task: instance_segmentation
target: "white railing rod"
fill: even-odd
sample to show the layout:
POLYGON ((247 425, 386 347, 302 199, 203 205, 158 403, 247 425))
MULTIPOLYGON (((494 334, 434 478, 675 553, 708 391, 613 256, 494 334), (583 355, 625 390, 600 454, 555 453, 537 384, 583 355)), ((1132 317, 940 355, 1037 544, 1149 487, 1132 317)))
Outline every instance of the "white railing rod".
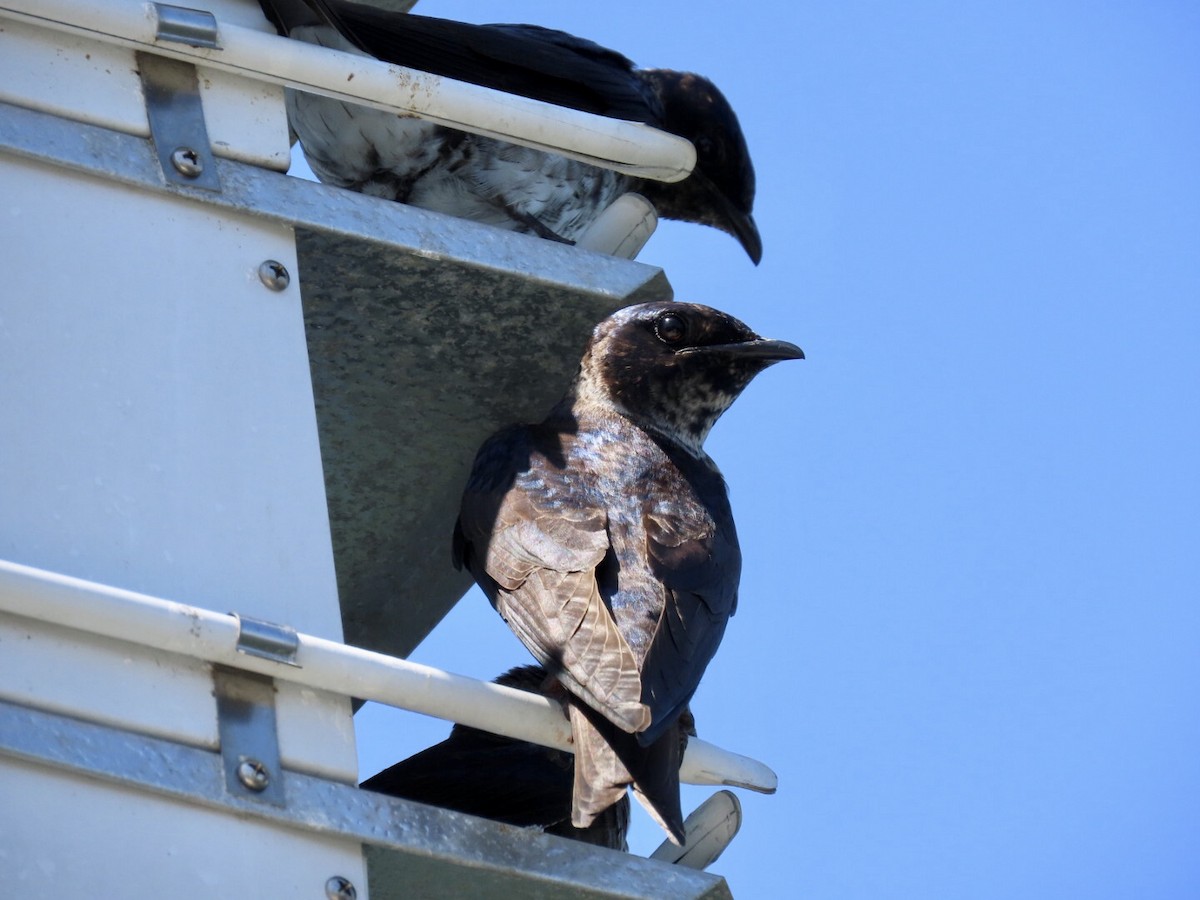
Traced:
MULTIPOLYGON (((299 634, 294 665, 238 651, 240 628, 238 617, 0 560, 0 611, 210 662, 236 667, 320 690, 370 700, 571 752, 570 728, 559 705, 545 697, 481 681, 303 633, 299 634)), ((767 793, 775 792, 777 776, 764 764, 697 739, 690 740, 680 776, 686 783, 736 786, 767 793)))

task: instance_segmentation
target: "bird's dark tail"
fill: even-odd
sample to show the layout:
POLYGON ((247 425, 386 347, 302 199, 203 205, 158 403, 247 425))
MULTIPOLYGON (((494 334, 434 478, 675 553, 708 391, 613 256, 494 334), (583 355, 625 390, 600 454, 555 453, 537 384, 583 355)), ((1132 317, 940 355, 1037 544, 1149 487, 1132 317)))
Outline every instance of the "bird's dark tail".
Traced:
POLYGON ((315 6, 305 0, 258 0, 266 17, 281 35, 288 35, 293 28, 309 25, 331 24, 327 17, 323 17, 315 6))
POLYGON ((601 813, 624 796, 628 786, 632 784, 652 816, 676 844, 682 845, 684 841, 683 818, 680 799, 679 766, 682 758, 683 744, 678 727, 669 727, 660 738, 647 747, 640 746, 636 736, 621 730, 582 703, 572 701, 570 709, 575 758, 572 823, 577 828, 587 827, 601 813))

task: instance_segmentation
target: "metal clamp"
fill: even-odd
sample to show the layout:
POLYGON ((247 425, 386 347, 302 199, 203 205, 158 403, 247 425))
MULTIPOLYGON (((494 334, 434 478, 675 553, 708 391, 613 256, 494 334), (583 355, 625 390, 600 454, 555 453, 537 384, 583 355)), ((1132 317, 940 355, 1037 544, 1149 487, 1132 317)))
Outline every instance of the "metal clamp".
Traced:
POLYGON ((237 652, 293 666, 300 667, 295 658, 299 645, 299 639, 296 631, 290 627, 246 616, 234 612, 230 613, 239 621, 239 633, 237 643, 237 652))
POLYGON ((195 67, 187 63, 139 51, 136 55, 151 135, 163 175, 169 184, 194 187, 220 192, 221 187, 205 123, 195 67))
POLYGON ((156 40, 180 43, 190 46, 214 49, 220 49, 217 30, 217 21, 212 12, 157 3, 152 3, 157 19, 156 40))

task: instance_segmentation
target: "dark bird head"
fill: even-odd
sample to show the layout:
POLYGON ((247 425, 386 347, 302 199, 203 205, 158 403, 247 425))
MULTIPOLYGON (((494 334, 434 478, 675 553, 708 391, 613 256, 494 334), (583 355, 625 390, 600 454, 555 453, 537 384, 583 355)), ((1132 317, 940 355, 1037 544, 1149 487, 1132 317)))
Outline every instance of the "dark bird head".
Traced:
POLYGON ((703 305, 666 301, 626 307, 604 320, 595 328, 582 360, 571 399, 578 404, 594 404, 615 410, 644 428, 674 441, 696 456, 701 456, 703 442, 716 421, 757 374, 777 361, 804 358, 802 350, 790 342, 764 339, 734 317, 703 305))
POLYGON ((702 224, 723 230, 736 238, 757 266, 762 257, 762 242, 752 214, 755 192, 755 174, 744 135, 731 105, 711 81, 697 74, 647 68, 638 72, 658 96, 663 108, 662 129, 692 141, 698 159, 692 174, 679 183, 648 182, 638 187, 665 217, 702 224))

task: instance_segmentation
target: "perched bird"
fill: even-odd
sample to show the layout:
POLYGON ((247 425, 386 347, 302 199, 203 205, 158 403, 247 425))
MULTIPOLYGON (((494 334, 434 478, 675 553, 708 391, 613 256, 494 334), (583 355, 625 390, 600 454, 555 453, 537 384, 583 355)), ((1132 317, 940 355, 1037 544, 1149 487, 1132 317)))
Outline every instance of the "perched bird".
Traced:
POLYGON ((756 374, 777 361, 804 358, 801 349, 788 342, 763 339, 735 318, 705 306, 667 301, 627 307, 601 322, 593 331, 572 388, 541 424, 508 427, 487 440, 478 453, 464 493, 454 539, 455 563, 465 565, 522 642, 568 691, 575 752, 572 823, 582 828, 623 795, 631 782, 670 837, 681 843, 683 830, 679 793, 680 719, 736 607, 741 558, 724 479, 702 447, 709 430, 756 374))
MULTIPOLYGON (((456 724, 447 739, 399 762, 360 784, 365 789, 524 827, 537 827, 545 832, 612 849, 627 850, 626 838, 629 822, 629 802, 627 794, 599 814, 586 828, 575 828, 571 823, 574 760, 572 754, 456 724)), ((496 683, 561 699, 562 690, 542 666, 531 665, 515 668, 496 679, 496 683)), ((696 733, 689 713, 684 715, 681 741, 696 733)))
POLYGON ((757 265, 763 249, 752 213, 756 179, 744 137, 731 105, 711 81, 696 74, 660 69, 640 69, 621 54, 569 34, 532 25, 477 25, 386 11, 341 0, 259 0, 269 19, 283 35, 329 48, 372 56, 387 62, 587 112, 651 125, 691 140, 697 150, 697 164, 689 178, 670 184, 628 176, 548 153, 311 94, 287 90, 288 117, 314 172, 322 181, 380 197, 555 240, 571 242, 620 195, 635 190, 655 205, 660 216, 716 227, 734 236, 757 265))

